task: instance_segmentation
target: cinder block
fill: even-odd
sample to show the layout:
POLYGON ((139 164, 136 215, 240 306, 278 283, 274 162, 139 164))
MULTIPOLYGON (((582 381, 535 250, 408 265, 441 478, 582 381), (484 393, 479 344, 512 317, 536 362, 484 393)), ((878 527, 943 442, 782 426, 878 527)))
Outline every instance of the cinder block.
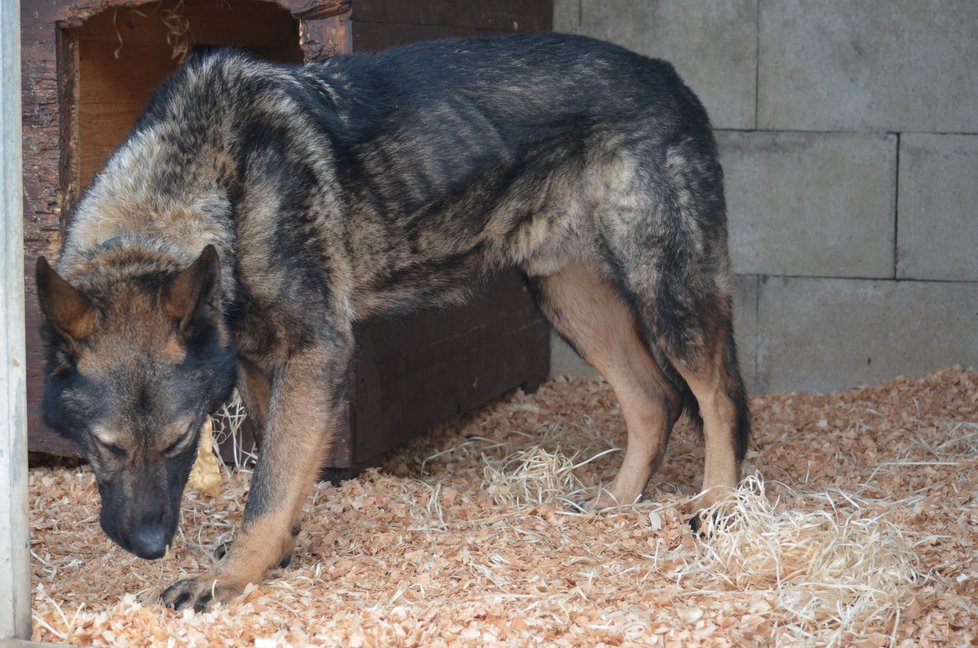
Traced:
POLYGON ((736 272, 751 274, 888 278, 894 273, 894 222, 897 137, 880 134, 719 132, 718 139, 723 164, 731 234, 731 255, 736 272))
MULTIPOLYGON (((734 325, 738 351, 738 359, 743 377, 749 391, 753 392, 756 388, 755 372, 756 360, 758 278, 753 276, 737 276, 735 284, 734 307, 734 325)), ((589 377, 597 375, 596 371, 576 354, 557 334, 553 332, 551 340, 551 377, 559 375, 589 377)))
POLYGON ((704 0, 696 2, 675 0, 581 0, 581 21, 577 32, 616 43, 640 53, 670 61, 687 83, 703 101, 715 125, 722 128, 745 129, 755 128, 757 0, 704 0))
POLYGON ((978 132, 978 84, 975 77, 978 58, 978 3, 973 0, 889 0, 883 3, 860 0, 760 0, 758 75, 758 129, 877 131, 978 132))
POLYGON ((897 273, 899 277, 925 279, 978 281, 978 135, 941 135, 907 134, 900 138, 897 252, 897 273))
POLYGON ((555 0, 554 4, 553 25, 553 31, 561 33, 578 33, 580 26, 581 0, 555 0))
POLYGON ((915 376, 949 365, 978 366, 978 283, 852 280, 804 278, 770 278, 762 281, 759 288, 758 326, 758 380, 761 391, 808 390, 822 392, 884 382, 900 375, 915 376))
POLYGON ((596 376, 597 372, 572 349, 557 333, 552 331, 551 338, 550 376, 591 377, 596 376))

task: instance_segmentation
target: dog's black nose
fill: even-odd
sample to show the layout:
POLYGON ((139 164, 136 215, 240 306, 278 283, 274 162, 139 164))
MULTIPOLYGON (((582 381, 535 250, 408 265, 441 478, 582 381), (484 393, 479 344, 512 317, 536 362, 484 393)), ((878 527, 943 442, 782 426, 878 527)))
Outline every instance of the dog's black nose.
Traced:
POLYGON ((145 559, 156 559, 162 557, 165 553, 168 541, 168 535, 162 524, 156 523, 152 523, 141 526, 131 534, 129 539, 132 552, 139 557, 145 559))

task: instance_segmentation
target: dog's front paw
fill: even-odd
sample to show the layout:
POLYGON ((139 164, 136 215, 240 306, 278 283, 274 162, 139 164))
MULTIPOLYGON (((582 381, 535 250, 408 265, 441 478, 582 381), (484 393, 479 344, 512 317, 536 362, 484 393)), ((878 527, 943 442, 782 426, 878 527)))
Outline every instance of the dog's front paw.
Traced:
POLYGON ((178 581, 165 590, 161 596, 161 602, 168 607, 178 610, 191 608, 197 611, 204 611, 213 602, 225 602, 242 592, 246 584, 217 575, 211 576, 202 575, 201 577, 185 579, 178 581))

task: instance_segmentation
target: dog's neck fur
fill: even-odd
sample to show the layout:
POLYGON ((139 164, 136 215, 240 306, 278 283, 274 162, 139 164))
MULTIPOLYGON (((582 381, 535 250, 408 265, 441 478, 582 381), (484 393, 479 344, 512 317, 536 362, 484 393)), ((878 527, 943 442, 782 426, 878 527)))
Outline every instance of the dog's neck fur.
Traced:
MULTIPOLYGON (((106 273, 120 277, 182 269, 194 261, 206 245, 213 244, 223 259, 230 256, 234 236, 231 221, 231 206, 220 162, 225 156, 203 151, 189 170, 185 168, 179 177, 166 178, 179 154, 166 131, 178 128, 178 124, 164 121, 137 132, 113 155, 104 171, 98 175, 73 215, 62 248, 57 268, 65 278, 83 281, 86 275, 106 273), (170 193, 160 193, 160 186, 172 187, 170 193)), ((222 289, 225 299, 232 298, 233 280, 229 272, 223 272, 222 289)))
MULTIPOLYGON (((262 177, 238 178, 240 158, 253 143, 242 131, 237 115, 251 111, 277 112, 284 123, 299 122, 305 119, 293 101, 280 97, 280 85, 295 86, 299 82, 272 66, 236 55, 222 58, 209 58, 187 65, 159 91, 125 143, 111 157, 77 206, 65 235, 57 268, 67 280, 83 273, 82 266, 92 269, 92 262, 121 244, 139 250, 140 261, 132 268, 134 274, 143 270, 145 253, 157 254, 162 268, 189 266, 207 245, 214 245, 222 261, 238 257, 235 204, 251 191, 260 198, 250 201, 250 208, 275 213, 277 205, 261 203, 260 195, 275 195, 272 191, 261 192, 262 177), (232 98, 217 88, 231 86, 254 88, 232 98)), ((234 268, 222 262, 221 285, 222 301, 226 304, 234 300, 235 283, 234 268)), ((306 148, 309 157, 327 157, 322 142, 291 141, 292 148, 306 148)), ((309 132, 309 123, 300 123, 300 132, 309 132)))

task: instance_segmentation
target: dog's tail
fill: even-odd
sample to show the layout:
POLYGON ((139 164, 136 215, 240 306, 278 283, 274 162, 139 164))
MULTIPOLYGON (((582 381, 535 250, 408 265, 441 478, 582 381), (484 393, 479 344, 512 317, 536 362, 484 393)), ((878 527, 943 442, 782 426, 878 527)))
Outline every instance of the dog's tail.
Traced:
MULTIPOLYGON (((751 433, 752 422, 746 393, 743 387, 737 365, 736 348, 732 341, 732 331, 726 339, 731 340, 728 344, 724 360, 736 378, 735 393, 731 395, 736 407, 735 436, 735 450, 737 461, 744 461, 751 433)), ((703 431, 703 422, 698 401, 686 381, 657 348, 653 347, 653 355, 666 376, 681 395, 681 414, 685 413, 694 428, 701 435, 703 431)))
MULTIPOLYGON (((679 393, 682 400, 682 408, 678 415, 685 414, 698 434, 703 434, 703 418, 700 412, 700 405, 686 381, 669 362, 661 358, 659 352, 654 354, 663 372, 679 393)), ((747 445, 750 439, 752 423, 747 397, 744 388, 740 385, 734 397, 734 403, 737 409, 737 417, 735 431, 735 440, 737 461, 743 461, 747 451, 747 445)), ((730 354, 736 354, 735 350, 731 347, 730 354)))

